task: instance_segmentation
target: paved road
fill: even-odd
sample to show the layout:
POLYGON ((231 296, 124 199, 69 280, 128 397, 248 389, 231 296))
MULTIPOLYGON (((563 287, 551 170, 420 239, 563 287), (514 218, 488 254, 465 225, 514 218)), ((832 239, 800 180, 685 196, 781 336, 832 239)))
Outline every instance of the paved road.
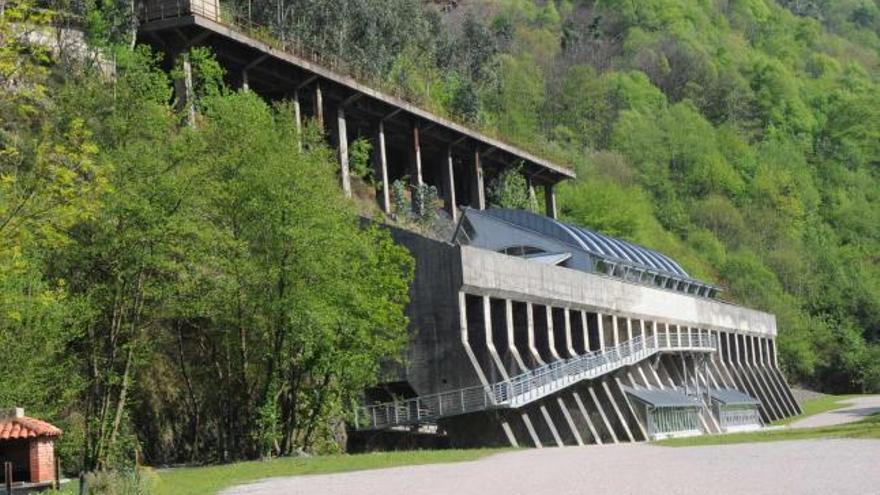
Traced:
POLYGON ((639 494, 723 495, 744 494, 818 494, 853 495, 880 494, 880 440, 830 439, 701 447, 673 448, 644 444, 536 449, 511 452, 468 463, 415 466, 329 475, 271 479, 226 490, 223 495, 450 495, 639 494))
POLYGON ((794 428, 803 428, 828 426, 858 421, 869 415, 880 412, 880 395, 870 395, 849 400, 847 407, 819 414, 791 423, 790 426, 794 428))

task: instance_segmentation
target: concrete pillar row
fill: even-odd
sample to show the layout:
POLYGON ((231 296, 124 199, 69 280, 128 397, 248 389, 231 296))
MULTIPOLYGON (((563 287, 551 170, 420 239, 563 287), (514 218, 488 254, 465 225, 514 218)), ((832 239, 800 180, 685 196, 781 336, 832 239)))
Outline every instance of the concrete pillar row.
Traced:
POLYGON ((778 418, 783 418, 789 416, 791 412, 776 383, 770 376, 764 363, 764 351, 763 338, 756 336, 752 336, 752 342, 754 351, 753 356, 753 363, 755 374, 759 376, 763 384, 768 395, 773 402, 776 409, 778 418))
POLYGON ((748 374, 744 368, 742 356, 744 351, 741 347, 740 342, 741 340, 739 332, 734 332, 733 334, 735 346, 736 366, 743 383, 747 389, 747 393, 760 401, 759 407, 762 417, 765 422, 771 422, 771 417, 764 403, 761 399, 761 395, 757 393, 756 388, 750 379, 748 374))
POLYGON ((770 350, 769 339, 759 337, 759 346, 761 350, 760 355, 760 368, 770 385, 772 386, 777 398, 777 400, 784 410, 786 417, 797 414, 797 409, 789 399, 786 388, 788 386, 784 383, 780 383, 778 377, 769 365, 769 352, 770 350))
POLYGON ((773 419, 773 421, 785 417, 785 412, 778 402, 776 397, 758 366, 757 359, 756 337, 751 335, 745 335, 747 352, 749 365, 748 369, 755 382, 760 394, 763 394, 763 400, 766 401, 768 411, 773 419))

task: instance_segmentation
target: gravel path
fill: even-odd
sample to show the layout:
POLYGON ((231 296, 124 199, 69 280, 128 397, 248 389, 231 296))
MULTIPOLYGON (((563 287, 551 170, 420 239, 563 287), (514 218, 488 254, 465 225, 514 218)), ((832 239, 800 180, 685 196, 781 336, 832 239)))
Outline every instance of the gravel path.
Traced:
POLYGON ((474 462, 404 467, 329 475, 269 479, 225 490, 222 495, 422 495, 451 494, 455 495, 638 494, 724 495, 729 494, 880 494, 880 440, 830 439, 700 447, 673 448, 644 444, 535 449, 500 454, 474 462))
POLYGON ((789 427, 796 428, 820 427, 848 423, 858 421, 869 415, 880 412, 880 395, 872 395, 851 399, 846 401, 850 406, 839 409, 822 413, 791 423, 789 427))

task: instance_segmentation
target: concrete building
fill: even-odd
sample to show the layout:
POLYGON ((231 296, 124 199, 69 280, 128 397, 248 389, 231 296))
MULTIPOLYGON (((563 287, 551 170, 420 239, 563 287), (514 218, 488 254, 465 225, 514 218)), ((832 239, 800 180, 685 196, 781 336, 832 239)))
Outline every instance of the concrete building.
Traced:
MULTIPOLYGON (((417 255, 417 270, 410 310, 412 332, 407 364, 398 382, 385 387, 393 399, 375 391, 369 398, 380 402, 358 409, 357 428, 365 432, 388 429, 413 430, 432 423, 455 446, 552 446, 613 443, 675 436, 747 430, 801 412, 778 368, 775 341, 777 331, 775 316, 716 300, 719 288, 692 278, 675 261, 655 251, 527 211, 466 209, 450 243, 432 241, 399 231, 396 238, 417 255)), ((370 443, 369 433, 362 433, 360 441, 370 443)))
POLYGON ((217 0, 151 0, 142 9, 139 39, 166 53, 166 66, 182 65, 184 77, 178 84, 178 99, 191 106, 192 87, 187 51, 194 46, 210 46, 227 72, 230 83, 253 91, 268 99, 289 99, 298 122, 311 117, 338 150, 340 185, 348 195, 353 186, 348 169, 348 146, 358 136, 373 141, 375 174, 383 184, 379 204, 390 213, 389 184, 407 176, 412 186, 435 185, 456 228, 454 237, 440 242, 409 232, 394 230, 395 238, 415 255, 417 266, 410 307, 411 332, 406 364, 394 373, 397 377, 366 392, 366 405, 358 408, 351 436, 361 447, 388 442, 391 437, 418 437, 421 433, 455 446, 552 446, 612 443, 755 428, 801 412, 777 364, 775 316, 717 300, 721 288, 689 276, 679 264, 661 253, 556 220, 555 183, 575 176, 571 170, 424 110, 401 97, 370 87, 342 62, 326 59, 294 41, 266 40, 265 32, 224 18, 217 0), (486 208, 486 180, 519 163, 531 188, 544 188, 545 214, 486 208))

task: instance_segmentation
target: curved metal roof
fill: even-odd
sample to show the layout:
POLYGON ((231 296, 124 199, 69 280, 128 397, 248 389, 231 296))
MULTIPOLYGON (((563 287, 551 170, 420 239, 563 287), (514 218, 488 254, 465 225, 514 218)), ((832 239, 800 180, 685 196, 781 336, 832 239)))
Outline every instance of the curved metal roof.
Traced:
POLYGON ((656 251, 571 224, 567 224, 545 216, 522 210, 493 208, 480 212, 554 238, 562 242, 576 246, 591 254, 658 272, 685 278, 690 278, 686 271, 674 260, 656 251))

